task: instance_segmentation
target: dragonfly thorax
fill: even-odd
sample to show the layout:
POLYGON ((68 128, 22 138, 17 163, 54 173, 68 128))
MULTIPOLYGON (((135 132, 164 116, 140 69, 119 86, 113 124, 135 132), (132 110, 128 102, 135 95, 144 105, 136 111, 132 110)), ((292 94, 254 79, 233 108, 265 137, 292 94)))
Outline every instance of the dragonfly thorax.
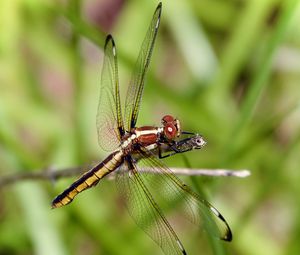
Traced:
POLYGON ((157 148, 157 144, 162 142, 174 140, 175 138, 180 136, 181 133, 180 122, 179 120, 170 115, 166 115, 161 119, 162 127, 148 126, 138 127, 134 128, 129 132, 125 134, 122 138, 121 149, 127 154, 135 150, 136 146, 140 146, 145 147, 150 150, 157 148))
POLYGON ((145 147, 157 144, 158 140, 159 141, 161 134, 163 131, 163 129, 158 127, 150 126, 142 126, 144 127, 135 128, 134 131, 135 136, 136 134, 137 143, 145 147))
POLYGON ((122 139, 121 148, 125 154, 131 153, 137 149, 137 147, 144 147, 150 150, 154 149, 156 148, 161 136, 161 133, 163 133, 163 128, 160 128, 152 126, 145 126, 137 128, 133 128, 130 133, 127 133, 122 139))
POLYGON ((121 149, 124 154, 124 156, 130 153, 134 150, 135 146, 135 145, 137 142, 137 137, 135 133, 127 133, 122 137, 122 141, 118 150, 120 150, 121 149))

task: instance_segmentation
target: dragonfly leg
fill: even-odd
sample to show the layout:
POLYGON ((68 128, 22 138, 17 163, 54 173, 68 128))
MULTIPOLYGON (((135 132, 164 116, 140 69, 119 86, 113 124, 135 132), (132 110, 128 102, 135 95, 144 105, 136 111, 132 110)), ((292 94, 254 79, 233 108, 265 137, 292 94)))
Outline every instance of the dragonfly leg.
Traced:
POLYGON ((160 159, 166 158, 170 156, 172 156, 178 153, 179 153, 183 152, 177 148, 176 143, 177 142, 172 142, 174 143, 168 143, 168 145, 171 150, 172 151, 168 154, 163 155, 163 152, 161 146, 160 142, 158 145, 158 155, 160 159))

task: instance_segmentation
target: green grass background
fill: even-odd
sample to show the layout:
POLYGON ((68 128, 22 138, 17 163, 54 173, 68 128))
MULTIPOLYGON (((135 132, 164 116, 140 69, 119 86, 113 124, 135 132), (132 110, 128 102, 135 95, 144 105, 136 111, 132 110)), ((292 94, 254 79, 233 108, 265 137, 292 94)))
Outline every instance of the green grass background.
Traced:
MULTIPOLYGON (((300 253, 300 87, 300 6, 298 0, 187 0, 164 1, 161 25, 147 79, 138 125, 159 125, 161 116, 167 113, 180 118, 184 129, 203 134, 209 142, 205 149, 186 154, 189 164, 195 168, 251 169, 252 176, 245 179, 229 178, 184 178, 194 189, 202 192, 223 214, 232 228, 234 236, 233 243, 224 243, 206 236, 202 231, 185 222, 177 220, 176 205, 168 213, 174 217, 173 224, 189 254, 200 254, 287 255, 300 253)), ((138 51, 158 1, 99 1, 1 0, 0 8, 0 175, 41 170, 46 168, 57 169, 100 161, 108 154, 98 148, 95 122, 99 93, 103 47, 106 33, 113 33, 118 48, 121 91, 124 95, 138 51)), ((0 254, 113 254, 162 254, 159 248, 133 222, 121 204, 113 182, 105 180, 95 188, 81 194, 69 207, 53 210, 49 209, 52 199, 73 181, 76 177, 52 182, 27 181, 0 188, 0 254)), ((181 155, 164 161, 170 166, 186 166, 181 155)))

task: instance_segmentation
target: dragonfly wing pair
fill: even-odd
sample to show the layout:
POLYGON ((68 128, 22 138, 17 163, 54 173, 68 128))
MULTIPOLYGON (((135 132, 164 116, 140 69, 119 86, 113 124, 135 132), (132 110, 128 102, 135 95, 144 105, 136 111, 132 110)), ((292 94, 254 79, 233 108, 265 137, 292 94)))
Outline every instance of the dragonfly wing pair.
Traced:
POLYGON ((176 204, 187 220, 194 224, 204 228, 210 234, 223 240, 228 241, 232 240, 232 235, 229 226, 221 214, 208 202, 201 198, 186 185, 166 166, 150 151, 143 150, 138 153, 142 154, 139 156, 140 160, 135 164, 129 163, 131 159, 125 160, 126 164, 121 167, 118 171, 116 179, 116 183, 120 194, 126 202, 127 208, 130 214, 138 226, 142 229, 161 247, 165 254, 171 255, 176 254, 186 254, 186 253, 178 237, 161 210, 162 205, 172 205, 176 204), (149 172, 141 171, 143 169, 152 169, 149 172))
MULTIPOLYGON (((97 119, 98 141, 101 148, 107 151, 111 151, 119 146, 121 139, 125 133, 125 128, 123 123, 121 106, 118 74, 117 53, 114 41, 111 35, 109 35, 106 40, 104 50, 104 61, 101 78, 101 86, 100 97, 98 107, 97 119)), ((136 62, 128 89, 126 97, 124 117, 125 117, 126 131, 130 131, 136 124, 144 87, 145 76, 147 72, 160 22, 161 10, 161 2, 157 8, 154 14, 141 48, 138 58, 136 62)))

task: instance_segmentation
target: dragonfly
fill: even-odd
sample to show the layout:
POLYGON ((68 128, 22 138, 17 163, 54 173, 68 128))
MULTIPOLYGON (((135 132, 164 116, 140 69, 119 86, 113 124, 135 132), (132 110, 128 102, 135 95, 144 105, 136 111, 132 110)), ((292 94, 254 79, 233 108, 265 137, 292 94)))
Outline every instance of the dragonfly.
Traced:
POLYGON ((177 203, 182 209, 182 213, 190 222, 204 228, 211 234, 225 241, 232 241, 232 233, 228 224, 225 219, 217 209, 196 193, 182 181, 160 160, 166 157, 196 149, 201 149, 206 143, 203 136, 182 130, 180 120, 170 115, 163 116, 160 127, 148 126, 136 127, 142 97, 144 88, 145 80, 161 20, 162 5, 160 2, 155 11, 140 50, 127 91, 125 102, 124 112, 122 112, 118 74, 117 50, 113 37, 108 35, 105 42, 104 51, 104 58, 101 76, 100 96, 97 115, 98 142, 102 149, 111 152, 104 160, 85 173, 54 199, 52 203, 52 208, 62 207, 72 202, 76 195, 85 190, 96 185, 105 176, 115 171, 116 186, 121 196, 124 200, 129 213, 137 225, 147 233, 160 247, 166 255, 187 254, 185 248, 171 225, 162 210, 162 205, 177 203), (141 171, 145 168, 150 171, 141 171))

